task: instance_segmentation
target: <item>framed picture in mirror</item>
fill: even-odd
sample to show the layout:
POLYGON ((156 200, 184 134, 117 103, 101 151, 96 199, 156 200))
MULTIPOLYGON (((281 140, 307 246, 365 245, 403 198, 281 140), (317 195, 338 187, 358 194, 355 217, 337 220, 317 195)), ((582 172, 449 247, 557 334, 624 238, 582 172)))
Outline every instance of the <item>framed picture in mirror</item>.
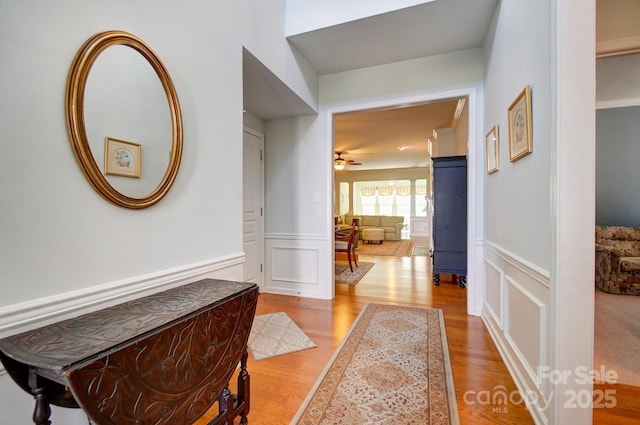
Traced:
POLYGON ((141 145, 127 141, 106 137, 105 142, 105 174, 110 175, 114 175, 127 177, 140 178, 141 174, 141 145))

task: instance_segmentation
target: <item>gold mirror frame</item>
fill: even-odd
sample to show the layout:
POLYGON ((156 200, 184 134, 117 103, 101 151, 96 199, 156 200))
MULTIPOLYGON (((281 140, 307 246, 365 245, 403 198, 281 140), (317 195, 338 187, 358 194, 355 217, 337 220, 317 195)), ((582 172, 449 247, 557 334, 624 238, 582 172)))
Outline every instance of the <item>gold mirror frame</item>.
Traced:
POLYGON ((150 207, 162 199, 172 186, 178 171, 182 155, 183 141, 183 133, 181 111, 176 91, 168 72, 159 58, 144 41, 132 34, 121 31, 106 31, 95 34, 84 43, 74 58, 68 76, 65 103, 66 121, 72 148, 77 161, 82 171, 95 190, 105 199, 119 206, 132 209, 140 209, 150 207), (99 168, 92 153, 86 132, 84 116, 84 95, 88 76, 93 64, 102 51, 114 45, 124 45, 135 49, 149 62, 159 78, 167 96, 172 124, 172 147, 168 166, 163 178, 157 187, 147 196, 140 198, 129 197, 116 190, 107 180, 99 168))

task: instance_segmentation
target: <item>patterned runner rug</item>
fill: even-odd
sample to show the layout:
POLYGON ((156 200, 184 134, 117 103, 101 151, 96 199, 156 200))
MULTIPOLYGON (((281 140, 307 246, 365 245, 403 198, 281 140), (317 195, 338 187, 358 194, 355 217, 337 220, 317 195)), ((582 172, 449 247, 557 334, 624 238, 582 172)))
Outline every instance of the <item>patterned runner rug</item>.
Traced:
POLYGON ((442 311, 438 309, 432 309, 374 304, 367 304, 360 314, 291 422, 291 425, 335 425, 339 424, 380 425, 418 424, 423 425, 459 425, 459 420, 442 311))
POLYGON ((295 324, 287 314, 283 312, 255 316, 248 342, 248 346, 255 361, 260 360, 279 355, 316 347, 315 343, 295 324))
POLYGON ((408 239, 402 240, 395 241, 391 240, 385 241, 381 244, 373 243, 369 244, 359 240, 357 250, 358 254, 363 255, 386 256, 410 257, 412 255, 413 241, 408 239))

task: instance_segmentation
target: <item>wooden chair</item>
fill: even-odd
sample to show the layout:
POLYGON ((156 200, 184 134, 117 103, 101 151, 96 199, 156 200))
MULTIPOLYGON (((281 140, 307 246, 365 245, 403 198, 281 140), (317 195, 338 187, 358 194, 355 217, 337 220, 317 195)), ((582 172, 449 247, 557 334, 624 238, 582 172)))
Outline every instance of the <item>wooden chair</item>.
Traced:
POLYGON ((354 242, 354 249, 358 249, 358 242, 360 238, 359 233, 360 235, 360 218, 353 218, 352 221, 352 227, 354 227, 356 231, 356 234, 354 242))
POLYGON ((351 271, 353 271, 352 259, 355 264, 358 268, 357 260, 357 256, 355 254, 355 244, 357 236, 357 230, 355 226, 353 226, 347 235, 336 232, 335 236, 334 247, 336 253, 341 252, 346 252, 349 265, 351 271))

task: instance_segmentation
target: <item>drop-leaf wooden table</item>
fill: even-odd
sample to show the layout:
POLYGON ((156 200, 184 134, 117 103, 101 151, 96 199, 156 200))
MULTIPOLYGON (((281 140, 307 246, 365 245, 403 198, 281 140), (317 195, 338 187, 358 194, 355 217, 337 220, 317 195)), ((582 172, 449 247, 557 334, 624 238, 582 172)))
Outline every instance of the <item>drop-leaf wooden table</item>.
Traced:
POLYGON ((191 425, 218 401, 220 413, 211 421, 210 425, 231 424, 238 415, 242 424, 246 423, 249 406, 249 377, 246 367, 247 352, 246 345, 254 318, 258 292, 256 284, 206 279, 16 335, 0 340, 0 357, 8 373, 19 386, 36 398, 33 421, 36 425, 50 425, 51 405, 82 408, 94 425, 152 424, 191 425), (229 382, 240 363, 237 394, 230 393, 229 382))

